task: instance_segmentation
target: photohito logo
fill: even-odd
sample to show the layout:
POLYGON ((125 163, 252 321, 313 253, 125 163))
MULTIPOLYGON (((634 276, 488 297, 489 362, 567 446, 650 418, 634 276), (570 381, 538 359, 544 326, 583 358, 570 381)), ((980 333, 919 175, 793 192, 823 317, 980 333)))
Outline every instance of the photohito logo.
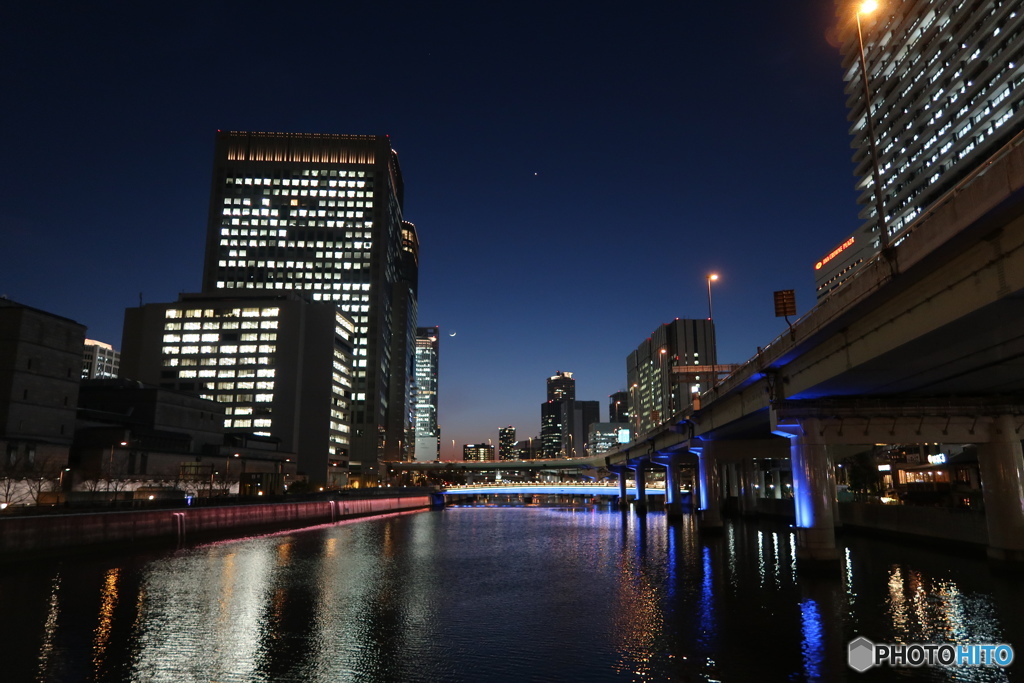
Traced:
POLYGON ((971 644, 957 645, 949 643, 933 644, 912 643, 908 644, 876 644, 864 637, 859 637, 848 644, 848 666, 859 672, 863 672, 875 666, 909 667, 930 666, 992 666, 1007 667, 1013 662, 1014 656, 1013 648, 1006 644, 971 644))

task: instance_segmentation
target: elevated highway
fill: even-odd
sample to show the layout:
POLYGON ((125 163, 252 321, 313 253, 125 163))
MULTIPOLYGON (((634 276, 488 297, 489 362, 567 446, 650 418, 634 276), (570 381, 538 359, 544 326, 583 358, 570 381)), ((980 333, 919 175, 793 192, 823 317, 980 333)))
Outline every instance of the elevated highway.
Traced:
POLYGON ((651 463, 677 468, 679 454, 685 453, 699 462, 701 507, 707 527, 718 526, 718 459, 792 457, 798 528, 798 557, 828 561, 835 556, 832 510, 836 490, 829 448, 839 444, 932 443, 978 443, 992 557, 1024 561, 1024 473, 1020 439, 1024 421, 1024 137, 1020 136, 941 199, 887 250, 859 268, 857 274, 695 402, 660 427, 606 457, 607 466, 621 473, 631 469, 639 474, 651 463))

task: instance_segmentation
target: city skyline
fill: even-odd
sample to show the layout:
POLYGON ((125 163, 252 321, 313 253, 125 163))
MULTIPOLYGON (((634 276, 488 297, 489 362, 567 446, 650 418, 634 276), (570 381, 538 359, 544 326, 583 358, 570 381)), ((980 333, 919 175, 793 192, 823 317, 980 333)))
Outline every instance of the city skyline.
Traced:
POLYGON ((626 386, 625 358, 651 330, 676 318, 700 318, 706 309, 705 273, 720 273, 713 292, 721 362, 743 362, 787 328, 772 312, 772 291, 795 288, 801 315, 814 304, 814 264, 859 225, 839 49, 825 37, 835 28, 834 6, 805 0, 756 16, 717 7, 642 9, 629 14, 582 13, 574 8, 526 7, 514 16, 468 4, 436 10, 415 5, 333 8, 330 15, 366 29, 345 34, 347 55, 367 53, 385 39, 394 48, 380 64, 363 58, 346 62, 347 88, 338 88, 322 66, 334 43, 302 40, 300 12, 281 16, 260 2, 242 17, 221 7, 159 15, 145 8, 77 10, 44 17, 32 6, 7 9, 21 31, 4 47, 13 106, 2 113, 5 129, 15 131, 1 181, 8 260, 0 294, 87 325, 89 337, 120 347, 124 309, 200 289, 213 136, 218 129, 350 134, 390 134, 406 180, 406 212, 415 222, 422 242, 418 326, 439 326, 441 337, 439 391, 442 458, 456 444, 485 442, 508 424, 523 438, 540 433, 536 405, 544 400, 544 378, 561 369, 575 373, 579 399, 601 401, 626 386), (257 30, 270 20, 281 27, 277 61, 244 58, 265 52, 257 30), (279 84, 264 92, 244 76, 279 84), (481 400, 480 377, 496 387, 481 400))

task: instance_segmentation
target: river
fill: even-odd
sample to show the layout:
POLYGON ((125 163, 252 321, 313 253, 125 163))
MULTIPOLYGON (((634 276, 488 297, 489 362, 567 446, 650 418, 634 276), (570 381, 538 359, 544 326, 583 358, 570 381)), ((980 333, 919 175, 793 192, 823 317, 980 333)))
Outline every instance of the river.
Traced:
POLYGON ((823 578, 797 573, 791 528, 774 520, 728 521, 721 535, 700 534, 690 517, 674 525, 654 511, 642 517, 604 507, 462 507, 351 522, 160 552, 79 557, 0 570, 0 681, 276 682, 679 681, 1001 681, 1023 676, 1024 666, 874 668, 861 675, 847 666, 847 643, 860 635, 876 643, 1024 643, 1024 577, 992 570, 986 560, 953 552, 842 534, 842 567, 823 578))

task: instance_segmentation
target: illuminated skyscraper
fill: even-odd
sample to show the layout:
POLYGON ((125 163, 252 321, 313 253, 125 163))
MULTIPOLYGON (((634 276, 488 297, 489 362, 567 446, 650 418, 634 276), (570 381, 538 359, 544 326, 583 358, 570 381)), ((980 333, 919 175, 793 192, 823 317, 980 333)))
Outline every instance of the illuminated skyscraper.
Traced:
POLYGON ((297 290, 308 293, 313 302, 331 302, 354 323, 354 371, 351 413, 351 463, 356 477, 373 486, 380 481, 379 461, 404 459, 414 440, 412 393, 416 316, 418 239, 413 224, 403 221, 403 182, 398 158, 386 136, 235 132, 217 133, 203 281, 203 292, 255 289, 269 294, 297 290))
POLYGON ((518 459, 519 455, 515 445, 516 443, 516 427, 508 426, 499 429, 498 436, 499 451, 498 456, 499 460, 514 460, 518 459))
POLYGON ((415 370, 415 459, 419 461, 434 461, 440 458, 440 431, 438 425, 438 384, 439 362, 439 327, 417 327, 414 364, 415 370))
POLYGON ((852 235, 842 240, 815 265, 819 299, 830 292, 887 244, 896 246, 914 228, 915 222, 933 203, 988 160, 1024 128, 1024 13, 1020 3, 1003 0, 880 0, 876 11, 861 16, 864 56, 867 67, 867 99, 861 63, 857 26, 858 1, 836 0, 850 117, 862 226, 852 235), (868 101, 871 111, 887 238, 880 238, 872 155, 866 113, 868 101))
POLYGON ((547 401, 541 405, 541 430, 540 434, 541 442, 541 458, 554 458, 564 454, 562 446, 566 433, 564 428, 562 407, 563 401, 575 401, 575 380, 570 372, 559 372, 547 379, 547 401))

